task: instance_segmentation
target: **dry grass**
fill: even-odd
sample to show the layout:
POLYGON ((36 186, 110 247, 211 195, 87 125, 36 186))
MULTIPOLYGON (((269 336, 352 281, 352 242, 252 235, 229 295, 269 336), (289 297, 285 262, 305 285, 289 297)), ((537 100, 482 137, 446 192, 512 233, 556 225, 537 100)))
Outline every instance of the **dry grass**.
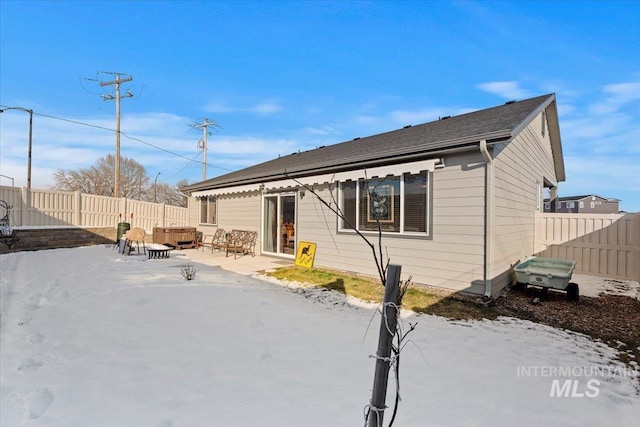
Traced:
MULTIPOLYGON (((639 320, 640 301, 633 298, 616 296, 603 296, 596 298, 581 297, 580 303, 568 302, 564 293, 547 293, 541 304, 531 305, 532 299, 538 295, 535 290, 513 291, 507 297, 498 299, 495 305, 488 306, 481 303, 479 299, 416 285, 409 285, 402 302, 402 307, 416 312, 434 315, 457 320, 482 319, 495 319, 499 316, 511 316, 587 334, 595 339, 599 339, 620 351, 618 358, 625 363, 634 363, 640 359, 640 324, 639 320)), ((384 292, 379 279, 360 276, 341 271, 324 269, 309 269, 295 266, 282 268, 265 274, 278 279, 302 283, 309 286, 316 286, 343 293, 365 301, 381 302, 384 292)))
MULTIPOLYGON (((532 299, 538 295, 534 290, 510 292, 507 297, 498 299, 495 304, 489 306, 482 304, 479 299, 416 285, 409 285, 402 302, 402 307, 420 313, 435 315, 455 320, 486 319, 493 320, 500 316, 511 316, 570 330, 586 334, 595 339, 599 339, 620 351, 618 358, 625 363, 640 361, 640 324, 639 320, 640 301, 633 298, 616 296, 603 296, 596 298, 581 297, 579 304, 568 302, 564 293, 548 293, 541 304, 531 305, 532 299)), ((381 302, 384 294, 384 290, 379 280, 335 270, 323 269, 309 269, 295 266, 278 269, 264 274, 282 280, 302 283, 308 286, 316 286, 335 291, 369 302, 381 302)))
MULTIPOLYGON (((365 301, 378 303, 382 301, 384 290, 379 280, 335 270, 323 269, 310 269, 294 266, 282 268, 266 274, 277 279, 302 283, 327 289, 334 290, 365 301)), ((402 307, 416 312, 441 316, 453 319, 495 319, 498 315, 496 311, 479 303, 474 299, 454 294, 423 288, 418 286, 410 285, 402 301, 402 307)))

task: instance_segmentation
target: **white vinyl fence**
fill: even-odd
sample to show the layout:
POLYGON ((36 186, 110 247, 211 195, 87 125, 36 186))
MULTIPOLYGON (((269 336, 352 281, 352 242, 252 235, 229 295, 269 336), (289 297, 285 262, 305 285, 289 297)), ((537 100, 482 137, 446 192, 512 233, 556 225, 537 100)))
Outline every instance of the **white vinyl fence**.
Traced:
POLYGON ((150 233, 154 227, 183 226, 188 226, 188 209, 169 205, 138 201, 125 198, 117 198, 73 192, 48 190, 29 190, 25 187, 14 187, 0 186, 0 199, 12 206, 9 219, 12 227, 37 227, 60 226, 97 227, 117 227, 118 222, 128 222, 132 227, 140 227, 150 233))
POLYGON ((576 261, 576 273, 628 280, 640 281, 640 213, 632 214, 593 214, 536 213, 536 224, 535 252, 537 256, 560 259, 572 259, 576 261))

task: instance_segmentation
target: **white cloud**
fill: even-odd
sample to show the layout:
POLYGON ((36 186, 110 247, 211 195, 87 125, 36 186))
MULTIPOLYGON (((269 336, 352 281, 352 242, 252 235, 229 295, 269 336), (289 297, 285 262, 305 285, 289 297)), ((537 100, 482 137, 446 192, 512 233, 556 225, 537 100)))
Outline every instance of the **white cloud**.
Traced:
POLYGON ((566 116, 571 114, 576 111, 577 107, 574 105, 570 103, 562 102, 558 101, 557 107, 559 116, 566 116))
POLYGON ((582 117, 574 119, 564 119, 561 123, 561 129, 563 138, 580 140, 589 139, 596 139, 619 133, 627 122, 627 118, 619 115, 606 115, 602 114, 597 118, 592 116, 582 117))
POLYGON ((527 98, 530 96, 529 91, 520 88, 517 81, 501 81, 499 82, 489 82, 476 84, 476 87, 482 90, 499 96, 509 100, 515 100, 527 98))
POLYGON ((631 82, 625 83, 611 84, 604 87, 604 92, 611 95, 613 100, 620 103, 628 103, 628 102, 640 100, 640 82, 631 82))
POLYGON ((304 130, 306 132, 313 135, 323 135, 321 136, 330 135, 337 135, 342 133, 338 130, 330 126, 324 126, 319 128, 313 127, 305 127, 304 130))
POLYGON ((375 123, 381 120, 377 117, 370 115, 361 114, 357 114, 353 117, 353 121, 358 124, 362 124, 367 125, 375 123))
POLYGON ((241 155, 265 159, 271 159, 281 155, 287 155, 298 149, 299 141, 280 138, 265 138, 248 136, 227 137, 217 138, 215 144, 209 151, 225 155, 241 155))
POLYGON ((606 85, 602 89, 606 97, 602 100, 589 106, 589 111, 593 114, 605 114, 614 113, 623 109, 626 105, 635 101, 640 101, 640 82, 630 82, 626 83, 619 83, 606 85))
POLYGON ((233 106, 223 103, 213 103, 209 104, 204 107, 205 111, 212 113, 250 113, 262 115, 267 115, 277 113, 283 110, 283 108, 278 102, 272 101, 264 101, 248 107, 243 107, 233 106))
POLYGON ((255 113, 263 115, 273 114, 281 111, 282 107, 276 103, 272 102, 265 102, 256 105, 250 108, 249 111, 255 113))
POLYGON ((619 198, 628 204, 634 206, 634 210, 640 208, 640 177, 637 163, 631 157, 609 155, 591 156, 565 156, 565 166, 567 174, 567 181, 560 184, 563 195, 589 194, 594 193, 602 196, 619 198), (613 186, 612 183, 619 183, 613 186))
POLYGON ((225 104, 219 103, 213 103, 204 106, 204 110, 208 112, 217 113, 230 113, 238 111, 238 109, 234 107, 229 106, 225 104))

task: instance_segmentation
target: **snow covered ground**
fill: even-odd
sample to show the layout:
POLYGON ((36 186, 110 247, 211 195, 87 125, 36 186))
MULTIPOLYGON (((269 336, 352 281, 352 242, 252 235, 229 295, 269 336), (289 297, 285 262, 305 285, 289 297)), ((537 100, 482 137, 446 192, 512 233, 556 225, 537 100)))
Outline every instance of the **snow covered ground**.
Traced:
MULTIPOLYGON (((149 260, 142 256, 124 256, 105 246, 1 254, 0 384, 0 426, 122 427, 275 426, 362 426, 363 410, 370 398, 375 361, 369 357, 376 349, 379 319, 375 308, 348 300, 338 293, 282 286, 272 281, 231 273, 212 265, 196 264, 197 279, 185 282, 179 271, 187 262, 186 255, 173 251, 171 259, 149 260)), ((438 317, 404 314, 403 324, 418 322, 402 355, 400 381, 402 398, 395 426, 508 426, 549 425, 578 426, 636 425, 640 411, 640 393, 635 373, 615 360, 616 351, 587 337, 512 318, 489 321, 452 322, 438 317)))

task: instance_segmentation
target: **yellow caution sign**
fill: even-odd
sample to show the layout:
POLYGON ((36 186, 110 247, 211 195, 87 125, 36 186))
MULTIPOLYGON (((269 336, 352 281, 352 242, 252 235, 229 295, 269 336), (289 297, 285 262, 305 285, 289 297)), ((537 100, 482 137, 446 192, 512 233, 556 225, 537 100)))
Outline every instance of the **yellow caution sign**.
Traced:
POLYGON ((308 242, 300 241, 298 243, 297 252, 295 260, 295 265, 308 268, 312 268, 314 261, 316 249, 316 244, 308 242))

